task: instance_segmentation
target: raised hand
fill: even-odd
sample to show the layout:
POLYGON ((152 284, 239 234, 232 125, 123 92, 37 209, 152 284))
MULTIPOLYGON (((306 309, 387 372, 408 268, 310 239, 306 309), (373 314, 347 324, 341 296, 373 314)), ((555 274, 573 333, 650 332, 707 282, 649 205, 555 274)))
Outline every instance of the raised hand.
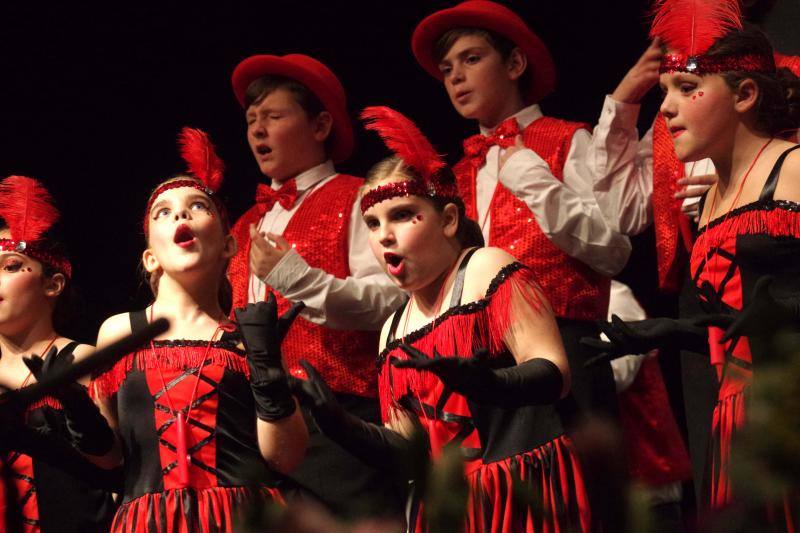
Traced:
POLYGON ((266 302, 260 302, 236 309, 234 313, 240 330, 247 355, 247 360, 251 376, 250 382, 256 403, 256 412, 258 417, 266 421, 274 421, 291 415, 296 407, 290 392, 282 362, 281 351, 281 344, 292 323, 304 306, 302 302, 295 304, 279 318, 277 312, 277 301, 274 294, 270 293, 266 302))
MULTIPOLYGON (((54 390, 53 394, 62 404, 69 439, 78 450, 88 455, 101 456, 109 452, 113 446, 115 438, 113 432, 105 419, 89 396, 87 389, 78 383, 71 382, 58 389, 54 390)), ((44 359, 35 354, 23 358, 24 363, 39 382, 46 377, 57 375, 64 371, 74 363, 74 355, 72 351, 58 350, 54 345, 45 355, 44 359)))
POLYGON ((659 77, 659 69, 663 55, 660 39, 656 38, 645 51, 635 64, 626 74, 612 94, 612 98, 618 102, 633 104, 637 104, 658 81, 659 77))

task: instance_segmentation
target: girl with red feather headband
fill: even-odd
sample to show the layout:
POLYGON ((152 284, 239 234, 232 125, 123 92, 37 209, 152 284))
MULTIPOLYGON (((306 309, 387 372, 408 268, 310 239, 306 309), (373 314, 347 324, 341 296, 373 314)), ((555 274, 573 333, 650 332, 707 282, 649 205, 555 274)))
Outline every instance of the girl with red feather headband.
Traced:
MULTIPOLYGON (((706 501, 714 509, 730 504, 737 492, 730 479, 730 460, 736 437, 748 419, 746 400, 757 368, 775 354, 775 347, 769 340, 778 325, 775 305, 765 313, 753 313, 747 309, 798 291, 800 272, 800 151, 795 143, 786 139, 800 127, 800 82, 788 69, 776 68, 773 50, 765 35, 755 28, 743 26, 737 0, 661 0, 656 4, 651 36, 659 38, 668 49, 660 68, 660 84, 665 95, 660 110, 680 162, 710 158, 720 177, 701 200, 699 232, 691 252, 691 279, 706 310, 722 314, 711 321, 724 328, 736 316, 735 326, 726 332, 719 327, 697 328, 689 335, 691 328, 660 328, 662 335, 646 335, 645 343, 673 342, 680 337, 694 345, 698 340, 707 345, 719 385, 718 399, 711 422, 709 459, 704 484, 706 501)), ((612 337, 624 353, 626 343, 634 342, 643 350, 643 337, 652 320, 637 324, 611 324, 612 337)), ((777 513, 786 512, 786 524, 791 524, 789 504, 777 513)))
MULTIPOLYGON (((464 205, 456 194, 453 175, 424 136, 407 118, 387 107, 372 107, 362 112, 368 129, 376 130, 395 155, 376 164, 367 176, 361 199, 362 216, 369 229, 371 249, 391 279, 410 296, 410 300, 387 321, 382 332, 379 359, 379 391, 384 427, 373 426, 346 414, 334 401, 321 377, 310 364, 303 362, 310 380, 299 387, 322 431, 372 465, 406 479, 411 475, 406 462, 414 429, 421 429, 429 442, 430 455, 436 460, 447 444, 457 445, 464 454, 469 496, 464 524, 466 531, 544 531, 589 528, 589 516, 580 470, 553 404, 569 392, 569 367, 553 314, 530 270, 499 248, 484 248, 479 227, 464 216, 464 205), (512 497, 513 485, 526 484, 537 501, 522 502, 512 497)), ((408 521, 411 531, 426 530, 420 506, 414 505, 408 521)))
MULTIPOLYGON (((114 435, 89 396, 86 387, 86 383, 72 383, 18 412, 1 400, 4 417, 0 434, 0 459, 8 484, 0 488, 0 530, 69 532, 106 530, 110 521, 112 504, 109 493, 89 485, 108 477, 80 455, 101 456, 111 448, 114 435)), ((0 182, 0 350, 0 392, 23 388, 89 354, 92 347, 70 340, 57 332, 54 320, 55 311, 71 277, 72 269, 63 246, 48 236, 60 216, 48 192, 37 180, 20 176, 11 176, 0 182)))
POLYGON ((234 311, 238 323, 228 321, 224 285, 227 262, 236 250, 225 209, 217 194, 223 178, 223 165, 206 135, 202 131, 185 128, 180 137, 182 152, 190 171, 162 182, 149 197, 144 223, 148 246, 141 258, 156 299, 146 309, 112 316, 100 328, 97 346, 104 346, 162 316, 170 320, 170 328, 162 336, 125 357, 93 381, 93 391, 119 437, 116 447, 97 463, 113 467, 124 458, 125 491, 111 531, 232 531, 232 522, 246 505, 283 501, 273 472, 289 473, 303 457, 308 433, 288 387, 281 360, 280 342, 301 306, 295 306, 279 319, 274 299, 234 311))

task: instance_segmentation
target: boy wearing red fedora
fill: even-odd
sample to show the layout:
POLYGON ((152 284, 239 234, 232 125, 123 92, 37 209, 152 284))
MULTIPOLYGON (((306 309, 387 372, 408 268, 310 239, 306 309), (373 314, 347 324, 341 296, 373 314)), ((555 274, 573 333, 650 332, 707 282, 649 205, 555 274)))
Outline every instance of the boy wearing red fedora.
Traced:
POLYGON ((594 412, 616 417, 616 398, 611 369, 607 363, 584 369, 585 359, 592 356, 579 342, 581 337, 598 334, 594 321, 605 316, 608 305, 610 277, 623 268, 630 253, 630 242, 606 221, 591 191, 592 178, 587 159, 592 140, 586 125, 543 116, 537 102, 553 90, 556 70, 549 51, 518 15, 502 5, 486 0, 470 0, 428 16, 415 29, 412 40, 413 53, 425 71, 442 81, 456 111, 464 117, 478 121, 481 132, 464 141, 464 157, 454 168, 460 194, 466 205, 467 215, 479 222, 488 245, 504 248, 533 270, 556 314, 573 373, 573 391, 579 412, 594 412))
MULTIPOLYGON (((377 332, 388 315, 402 303, 404 296, 385 275, 368 247, 367 232, 356 200, 362 179, 337 173, 333 165, 349 158, 354 142, 343 86, 331 70, 315 59, 298 53, 283 56, 256 55, 239 62, 232 75, 233 91, 246 113, 248 142, 261 171, 272 183, 258 185, 255 205, 240 218, 232 230, 240 249, 231 261, 228 272, 233 288, 233 308, 264 300, 271 291, 277 296, 281 312, 293 301, 305 302, 305 310, 291 327, 281 345, 286 368, 293 377, 306 379, 299 359, 307 359, 321 372, 345 407, 368 421, 379 422, 374 355, 377 350, 377 332)), ((369 513, 393 511, 402 500, 370 469, 322 436, 311 423, 311 439, 305 461, 291 477, 318 496, 334 511, 348 516, 356 507, 369 513)))

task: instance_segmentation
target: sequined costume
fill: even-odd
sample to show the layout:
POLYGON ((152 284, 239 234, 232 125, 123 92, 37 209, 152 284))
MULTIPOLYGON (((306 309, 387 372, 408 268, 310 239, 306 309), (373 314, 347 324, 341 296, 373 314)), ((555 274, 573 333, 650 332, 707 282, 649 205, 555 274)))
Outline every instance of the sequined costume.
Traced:
MULTIPOLYGON (((487 245, 502 248, 532 270, 555 313, 573 373, 572 394, 565 404, 574 417, 577 413, 598 412, 613 418, 617 418, 617 403, 611 368, 607 365, 594 365, 588 368, 583 363, 594 355, 578 341, 583 337, 596 337, 599 333, 594 321, 605 316, 609 301, 610 279, 592 269, 585 263, 569 255, 550 241, 539 226, 534 215, 526 204, 498 181, 489 209, 490 225, 487 245)), ((522 132, 523 142, 547 163, 553 176, 562 181, 564 169, 574 134, 586 125, 542 116, 529 124, 522 132)), ((482 157, 472 157, 468 155, 453 168, 457 180, 458 192, 465 204, 467 217, 477 220, 477 186, 478 172, 484 162, 482 157)), ((469 138, 465 143, 465 152, 471 152, 468 146, 469 138)))
MULTIPOLYGON (((67 435, 61 403, 56 399, 48 396, 27 407, 25 418, 27 424, 32 430, 32 438, 21 437, 17 448, 0 452, 0 467, 4 478, 0 484, 0 531, 12 531, 15 527, 26 533, 45 533, 94 532, 107 531, 115 508, 109 492, 99 486, 112 487, 115 476, 92 465, 58 435, 67 435)), ((69 354, 78 344, 73 342, 62 349, 62 354, 69 354)))
MULTIPOLYGON (((757 201, 739 207, 713 220, 700 230, 692 252, 691 269, 693 282, 696 288, 709 283, 724 307, 735 313, 745 306, 756 282, 760 277, 769 274, 776 276, 775 293, 800 291, 800 205, 795 202, 773 199, 784 157, 798 147, 794 147, 783 153, 774 166, 757 201)), ((722 345, 718 343, 724 331, 713 327, 708 330, 711 359, 719 382, 719 393, 711 424, 710 450, 705 479, 706 501, 715 509, 730 503, 732 498, 729 472, 732 441, 746 422, 747 398, 756 365, 770 356, 761 344, 746 337, 737 337, 722 345)))
MULTIPOLYGON (((215 531, 232 531, 232 520, 250 504, 263 505, 267 502, 284 502, 277 488, 279 477, 268 468, 259 450, 254 402, 249 383, 249 374, 244 352, 238 348, 237 336, 226 333, 219 341, 160 340, 128 355, 92 383, 99 397, 115 397, 124 456, 125 483, 121 506, 113 520, 112 531, 124 532, 215 531), (182 412, 186 418, 189 483, 185 486, 180 479, 177 455, 178 435, 177 412, 182 412)), ((136 331, 146 324, 145 311, 130 313, 132 331, 136 331)))
MULTIPOLYGON (((397 330, 402 309, 395 314, 386 347, 379 357, 379 384, 383 421, 391 420, 396 409, 414 414, 428 434, 432 456, 435 460, 449 442, 460 445, 466 459, 465 470, 470 494, 466 519, 466 530, 472 532, 495 532, 588 531, 590 519, 580 468, 574 456, 569 438, 565 436, 560 418, 552 404, 514 409, 503 409, 474 403, 448 389, 431 373, 397 368, 391 365, 391 359, 407 357, 398 344, 405 342, 430 355, 435 348, 439 353, 457 357, 472 357, 474 347, 487 346, 494 366, 508 366, 516 364, 501 339, 510 324, 511 299, 535 279, 532 271, 519 263, 510 264, 496 275, 482 300, 466 304, 459 304, 468 255, 459 266, 449 309, 429 324, 405 335, 397 330), (512 485, 520 482, 539 498, 527 504, 516 501, 512 495, 512 485)), ((413 509, 409 521, 411 531, 425 531, 424 511, 418 503, 413 509)))

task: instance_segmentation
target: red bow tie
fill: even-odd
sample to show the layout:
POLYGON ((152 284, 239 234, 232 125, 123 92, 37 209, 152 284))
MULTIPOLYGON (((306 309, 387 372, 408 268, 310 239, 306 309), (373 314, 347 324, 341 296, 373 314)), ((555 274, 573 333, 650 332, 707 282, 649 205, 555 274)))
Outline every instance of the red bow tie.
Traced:
POLYGON ((262 216, 271 210, 276 202, 280 204, 287 211, 293 208, 297 198, 297 190, 295 180, 291 179, 283 184, 277 191, 270 186, 263 184, 258 185, 256 193, 256 202, 259 212, 262 216))
POLYGON ((479 134, 474 135, 466 139, 463 144, 465 155, 471 159, 474 166, 481 166, 485 160, 486 154, 491 146, 497 145, 504 149, 514 145, 516 136, 520 133, 519 126, 515 118, 510 118, 500 124, 491 135, 487 136, 479 134))

